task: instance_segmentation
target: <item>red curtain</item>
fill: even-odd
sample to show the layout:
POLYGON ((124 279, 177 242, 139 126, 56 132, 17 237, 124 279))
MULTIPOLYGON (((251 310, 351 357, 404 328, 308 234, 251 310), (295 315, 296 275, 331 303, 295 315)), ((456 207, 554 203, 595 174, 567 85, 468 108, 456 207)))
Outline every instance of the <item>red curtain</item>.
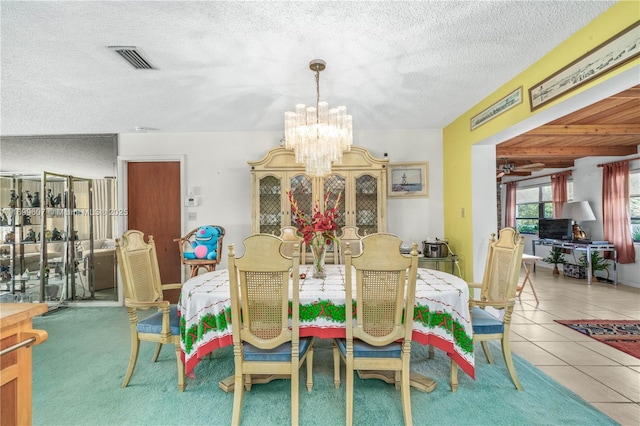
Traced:
POLYGON ((602 195, 603 207, 603 219, 604 239, 615 245, 617 250, 618 262, 622 264, 629 263, 635 263, 635 252, 631 230, 629 202, 629 161, 622 161, 603 165, 602 195))
POLYGON ((562 209, 567 200, 567 173, 560 173, 551 176, 552 197, 553 207, 553 217, 556 219, 560 218, 562 213, 562 209))
POLYGON ((505 227, 511 227, 517 230, 516 223, 516 182, 508 182, 506 185, 505 215, 505 227))

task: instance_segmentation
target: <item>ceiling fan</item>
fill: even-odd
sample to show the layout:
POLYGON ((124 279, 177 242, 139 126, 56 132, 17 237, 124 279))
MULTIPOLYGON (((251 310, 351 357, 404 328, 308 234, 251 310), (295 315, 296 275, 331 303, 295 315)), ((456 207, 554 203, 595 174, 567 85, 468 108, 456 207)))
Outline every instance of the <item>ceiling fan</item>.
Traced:
POLYGON ((500 165, 496 171, 496 177, 499 178, 514 172, 529 172, 540 171, 545 167, 545 163, 535 163, 519 166, 517 166, 513 163, 509 163, 507 158, 503 158, 504 164, 500 165))

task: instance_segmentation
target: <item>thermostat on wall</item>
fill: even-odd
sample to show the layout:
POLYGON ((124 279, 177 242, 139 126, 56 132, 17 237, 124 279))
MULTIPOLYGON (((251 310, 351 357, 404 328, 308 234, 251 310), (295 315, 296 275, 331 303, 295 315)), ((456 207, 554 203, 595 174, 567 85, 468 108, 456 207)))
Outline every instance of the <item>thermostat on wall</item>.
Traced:
POLYGON ((198 203, 197 198, 193 197, 187 197, 185 200, 185 206, 189 207, 193 207, 198 206, 198 203))

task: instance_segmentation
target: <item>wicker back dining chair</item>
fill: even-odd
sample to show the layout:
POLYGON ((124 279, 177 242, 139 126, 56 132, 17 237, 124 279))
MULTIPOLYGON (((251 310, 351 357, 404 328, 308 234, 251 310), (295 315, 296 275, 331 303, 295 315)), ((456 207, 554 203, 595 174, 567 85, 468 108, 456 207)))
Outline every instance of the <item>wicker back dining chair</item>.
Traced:
POLYGON ((340 387, 340 359, 344 360, 346 367, 346 425, 353 425, 353 399, 354 371, 360 370, 394 371, 396 388, 400 388, 403 414, 406 426, 412 424, 410 396, 410 362, 414 304, 418 262, 417 244, 413 243, 410 255, 400 254, 401 238, 391 234, 379 233, 366 236, 362 240, 363 252, 357 257, 351 257, 350 244, 347 244, 345 252, 346 297, 345 301, 346 339, 334 339, 333 347, 334 363, 334 382, 336 387, 340 387), (354 301, 357 315, 353 318, 354 301), (355 270, 355 280, 351 279, 355 270), (355 296, 353 292, 353 282, 355 286, 355 296))
POLYGON ((341 230, 341 234, 337 237, 339 242, 338 251, 338 255, 339 257, 337 263, 344 264, 345 262, 345 256, 346 244, 349 243, 352 257, 358 256, 362 250, 362 237, 358 233, 358 226, 343 226, 341 230))
POLYGON ((189 267, 190 278, 195 277, 198 273, 200 268, 204 268, 208 272, 215 271, 216 267, 222 260, 222 253, 223 241, 225 234, 225 230, 222 226, 216 225, 205 225, 194 229, 184 236, 173 240, 178 243, 178 245, 181 263, 189 267), (199 253, 198 245, 202 245, 202 254, 199 253))
POLYGON ((235 371, 234 376, 234 403, 231 423, 237 426, 240 422, 244 390, 251 391, 252 375, 276 375, 276 378, 291 378, 291 424, 298 425, 299 385, 299 369, 306 359, 307 367, 307 388, 311 392, 313 384, 312 368, 313 360, 313 337, 299 338, 299 247, 295 246, 291 258, 282 254, 282 238, 268 234, 256 234, 244 239, 245 253, 240 257, 236 257, 234 246, 230 244, 228 256, 231 303, 231 316, 234 352, 235 371), (289 312, 291 312, 291 321, 289 324, 289 312))
POLYGON ((298 229, 294 226, 285 226, 280 229, 280 233, 279 237, 283 240, 282 249, 282 254, 289 257, 293 257, 294 249, 295 245, 297 244, 299 248, 300 258, 300 264, 303 265, 305 264, 305 245, 302 237, 298 233, 298 229))
POLYGON ((493 361, 487 341, 492 340, 500 340, 505 363, 516 389, 523 390, 516 373, 511 354, 509 337, 512 313, 514 308, 524 246, 524 239, 515 228, 508 227, 500 230, 498 239, 495 238, 495 234, 491 234, 482 283, 469 283, 470 290, 480 289, 480 299, 473 299, 473 294, 470 298, 470 305, 474 342, 480 341, 487 360, 491 365, 493 361), (501 315, 487 311, 488 306, 492 308, 501 315))
POLYGON ((163 344, 174 344, 178 370, 178 389, 182 392, 185 387, 185 374, 184 365, 181 359, 180 336, 180 325, 176 306, 163 298, 163 290, 180 289, 183 284, 161 284, 155 244, 152 236, 148 236, 148 242, 144 242, 144 235, 141 231, 129 230, 124 233, 122 238, 116 239, 116 254, 125 296, 124 305, 126 306, 130 322, 131 338, 131 349, 129 365, 121 387, 127 386, 134 371, 139 351, 140 341, 156 342, 156 348, 152 358, 152 363, 157 360, 163 344), (157 312, 142 319, 138 317, 138 310, 147 310, 156 308, 157 312))

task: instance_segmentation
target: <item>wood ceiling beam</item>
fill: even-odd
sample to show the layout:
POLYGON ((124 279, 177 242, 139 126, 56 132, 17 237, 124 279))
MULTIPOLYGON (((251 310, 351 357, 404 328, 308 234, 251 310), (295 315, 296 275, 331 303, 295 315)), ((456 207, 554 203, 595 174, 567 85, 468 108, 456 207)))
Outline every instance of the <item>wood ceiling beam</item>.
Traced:
POLYGON ((501 150, 498 145, 496 149, 496 157, 503 157, 511 159, 526 157, 534 157, 538 158, 547 157, 559 157, 563 156, 567 157, 576 158, 591 156, 622 156, 631 155, 637 153, 637 147, 635 146, 587 147, 583 146, 565 147, 541 147, 505 148, 501 150))
POLYGON ((605 136, 618 135, 640 135, 640 124, 611 124, 607 125, 599 124, 594 125, 545 125, 527 132, 520 136, 554 136, 577 135, 585 135, 594 136, 601 135, 605 136))
POLYGON ((636 99, 640 98, 640 88, 639 86, 635 86, 617 94, 611 96, 610 98, 627 99, 636 99))

